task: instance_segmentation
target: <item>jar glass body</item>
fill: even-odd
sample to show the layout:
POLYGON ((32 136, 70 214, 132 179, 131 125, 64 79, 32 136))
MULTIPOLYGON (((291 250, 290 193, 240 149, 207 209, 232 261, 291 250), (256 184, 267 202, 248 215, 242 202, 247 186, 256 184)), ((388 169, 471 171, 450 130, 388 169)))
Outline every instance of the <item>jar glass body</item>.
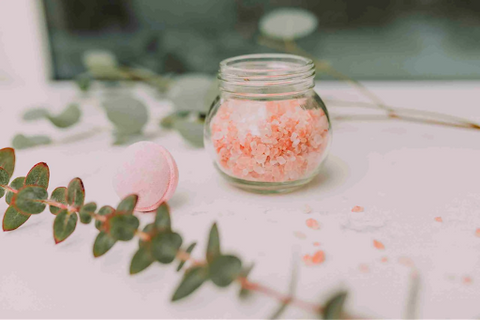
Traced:
POLYGON ((313 81, 312 66, 305 66, 306 62, 313 65, 309 59, 288 55, 251 55, 231 59, 234 70, 221 70, 219 76, 221 93, 213 103, 206 118, 204 139, 206 148, 211 156, 216 168, 230 183, 247 190, 262 193, 272 193, 287 192, 304 185, 313 179, 319 172, 321 165, 326 158, 331 141, 331 126, 327 110, 323 102, 313 89, 313 81), (238 74, 230 76, 229 72, 238 74), (303 66, 303 70, 296 71, 303 66))

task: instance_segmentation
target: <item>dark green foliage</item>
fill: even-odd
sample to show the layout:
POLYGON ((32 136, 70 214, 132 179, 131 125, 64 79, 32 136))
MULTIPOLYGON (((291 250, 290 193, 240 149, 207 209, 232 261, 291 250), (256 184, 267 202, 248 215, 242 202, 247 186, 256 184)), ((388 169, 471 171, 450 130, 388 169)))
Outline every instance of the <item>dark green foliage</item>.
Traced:
POLYGON ((21 213, 28 214, 39 214, 45 209, 46 205, 43 203, 39 202, 39 200, 45 200, 48 198, 48 194, 45 188, 37 186, 25 186, 19 190, 17 194, 13 197, 12 201, 12 205, 21 213))
POLYGON ((164 203, 157 209, 155 220, 155 226, 158 230, 163 231, 171 231, 171 221, 168 204, 164 203))
POLYGON ((215 222, 211 228, 209 235, 209 239, 207 247, 206 256, 207 262, 210 263, 218 256, 220 255, 220 242, 218 229, 216 224, 215 222))
POLYGON ((78 219, 77 213, 73 212, 69 212, 64 209, 57 213, 54 221, 54 225, 53 230, 55 242, 57 244, 63 241, 71 235, 74 231, 76 227, 78 219))
POLYGON ((36 164, 29 172, 26 177, 25 181, 25 185, 28 186, 39 186, 44 188, 47 189, 49 184, 49 179, 50 175, 49 168, 47 164, 43 162, 36 164))
POLYGON ((137 217, 131 214, 116 214, 109 219, 109 233, 111 237, 117 240, 122 241, 129 241, 134 237, 137 230, 139 226, 139 221, 137 217))
POLYGON ((89 224, 92 220, 93 218, 93 214, 95 214, 95 211, 97 207, 96 203, 92 202, 90 202, 81 207, 79 211, 79 215, 81 223, 85 224, 89 224))
POLYGON ((4 231, 11 231, 16 229, 25 223, 30 217, 30 215, 24 214, 19 213, 13 206, 9 206, 6 211, 4 216, 3 219, 2 227, 4 231))
MULTIPOLYGON (((17 190, 21 189, 24 185, 25 177, 17 177, 11 182, 10 187, 16 190, 17 190)), ((10 191, 7 191, 6 198, 6 203, 10 205, 14 195, 14 193, 10 191)))
POLYGON ((172 301, 176 301, 181 299, 189 295, 199 288, 208 278, 208 269, 204 266, 197 266, 191 268, 186 271, 182 280, 176 290, 172 298, 172 301))
POLYGON ((74 207, 79 208, 84 204, 85 195, 85 191, 83 183, 81 179, 79 178, 75 178, 70 181, 70 182, 68 186, 66 199, 68 204, 74 207))
POLYGON ((133 214, 136 204, 138 200, 138 196, 134 194, 128 196, 123 199, 122 200, 117 207, 117 214, 133 214))
POLYGON ((131 262, 130 269, 130 274, 136 274, 146 269, 147 268, 155 261, 151 254, 149 246, 142 246, 144 247, 140 247, 133 257, 131 262))
POLYGON ((347 292, 345 291, 341 291, 330 298, 325 305, 323 313, 323 319, 342 319, 343 308, 347 297, 347 292))
MULTIPOLYGON (((192 252, 196 245, 195 241, 194 243, 193 243, 187 248, 185 252, 189 254, 192 252)), ((180 271, 183 267, 185 263, 186 262, 182 260, 179 264, 177 268, 177 271, 180 271)))
POLYGON ((15 153, 14 149, 10 148, 2 148, 4 149, 0 149, 0 167, 6 170, 7 174, 8 172, 9 180, 12 176, 15 168, 15 153))
POLYGON ((10 178, 8 173, 5 169, 1 168, 0 167, 0 198, 4 196, 5 192, 5 189, 1 187, 2 186, 7 186, 9 182, 9 178, 10 178))
MULTIPOLYGON (((115 209, 113 207, 109 206, 103 206, 98 212, 97 214, 103 216, 107 216, 107 217, 111 215, 115 212, 115 209)), ((95 226, 98 230, 102 231, 104 224, 103 222, 97 220, 96 222, 95 220, 95 226)))
POLYGON ((221 287, 225 287, 231 284, 234 280, 238 278, 242 270, 242 263, 240 259, 232 255, 222 255, 215 258, 209 265, 209 277, 217 286, 221 287))
POLYGON ((152 238, 151 244, 152 242, 152 255, 155 259, 161 263, 166 264, 173 262, 182 244, 182 239, 180 235, 176 233, 161 233, 152 238))
POLYGON ((114 239, 108 234, 102 231, 98 235, 95 240, 93 250, 94 257, 98 257, 103 255, 111 249, 116 242, 116 240, 114 239))
MULTIPOLYGON (((67 205, 67 198, 66 200, 67 188, 65 187, 57 187, 52 193, 50 197, 51 200, 65 205, 66 207, 67 205)), ((61 209, 61 208, 50 204, 49 208, 51 213, 53 214, 57 214, 61 209)))

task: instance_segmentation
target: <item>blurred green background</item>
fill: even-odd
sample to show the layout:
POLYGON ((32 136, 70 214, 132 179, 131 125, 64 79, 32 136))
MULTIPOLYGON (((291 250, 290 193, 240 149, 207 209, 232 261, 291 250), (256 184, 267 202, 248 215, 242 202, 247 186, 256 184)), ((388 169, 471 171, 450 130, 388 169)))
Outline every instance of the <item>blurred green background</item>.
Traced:
POLYGON ((448 0, 236 0, 43 0, 47 21, 54 76, 57 80, 70 79, 86 70, 81 58, 90 50, 105 50, 113 52, 121 64, 138 67, 145 67, 159 73, 174 73, 199 72, 215 74, 220 60, 236 55, 275 51, 258 44, 258 26, 260 18, 275 9, 287 7, 303 8, 313 13, 318 18, 318 27, 315 32, 297 41, 299 47, 320 59, 325 60, 340 72, 358 80, 429 80, 480 79, 480 1, 448 0))

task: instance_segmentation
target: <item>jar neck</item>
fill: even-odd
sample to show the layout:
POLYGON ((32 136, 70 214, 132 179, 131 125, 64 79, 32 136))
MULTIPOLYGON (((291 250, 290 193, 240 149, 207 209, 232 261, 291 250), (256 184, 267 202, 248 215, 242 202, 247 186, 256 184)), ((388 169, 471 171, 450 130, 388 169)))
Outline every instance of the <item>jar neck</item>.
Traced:
POLYGON ((218 77, 221 92, 243 96, 265 97, 274 96, 295 95, 309 90, 314 87, 315 67, 312 60, 300 56, 284 54, 251 54, 227 59, 221 62, 218 77))

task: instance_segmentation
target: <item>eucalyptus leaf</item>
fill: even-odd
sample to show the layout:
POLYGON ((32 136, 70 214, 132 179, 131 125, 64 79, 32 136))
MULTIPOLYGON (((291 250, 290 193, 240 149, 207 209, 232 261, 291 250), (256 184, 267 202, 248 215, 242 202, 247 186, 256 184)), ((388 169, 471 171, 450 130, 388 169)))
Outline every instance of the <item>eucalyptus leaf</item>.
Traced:
POLYGON ((207 246, 206 255, 207 262, 209 263, 213 262, 216 257, 220 255, 221 252, 220 247, 220 240, 219 235, 218 228, 216 223, 214 223, 211 228, 209 235, 209 238, 207 246))
POLYGON ((21 134, 18 134, 13 138, 12 142, 12 146, 16 149, 25 149, 37 146, 52 144, 52 140, 47 136, 43 135, 30 136, 26 136, 21 134))
POLYGON ((49 114, 46 108, 33 108, 33 109, 27 110, 23 115, 23 119, 27 121, 31 121, 38 120, 44 118, 46 118, 49 114))
POLYGON ((85 195, 85 189, 83 183, 81 179, 77 177, 71 180, 68 186, 67 191, 66 199, 68 204, 77 208, 81 207, 84 203, 85 195))
POLYGON ((168 204, 164 202, 157 209, 154 223, 156 228, 161 231, 171 231, 171 221, 168 204))
POLYGON ((95 240, 93 249, 93 253, 94 257, 98 257, 103 255, 109 251, 114 245, 117 241, 108 234, 102 231, 98 235, 95 240))
POLYGON ((118 133, 124 136, 128 136, 141 133, 143 128, 148 121, 148 111, 146 106, 140 101, 134 98, 127 96, 110 97, 103 102, 103 106, 106 111, 108 119, 113 123, 118 133))
POLYGON ((5 192, 5 189, 2 187, 1 186, 7 186, 9 182, 9 178, 10 178, 8 173, 5 169, 1 168, 0 167, 0 198, 4 196, 5 192))
POLYGON ((78 88, 83 92, 88 92, 91 86, 92 82, 92 78, 87 74, 83 74, 81 75, 80 75, 75 78, 75 82, 78 88))
POLYGON ((2 148, 4 149, 0 149, 0 167, 6 170, 6 171, 11 179, 12 176, 15 168, 15 153, 14 149, 10 148, 2 148))
POLYGON ((117 210, 116 210, 118 214, 131 214, 133 213, 138 200, 138 196, 135 194, 134 194, 124 197, 117 207, 117 210))
POLYGON ((318 25, 318 18, 312 13, 304 9, 288 7, 290 8, 279 8, 268 13, 261 18, 259 22, 259 28, 261 33, 269 37, 281 40, 292 40, 304 37, 310 34, 316 30, 318 25))
POLYGON ((185 272, 184 276, 176 290, 172 298, 172 301, 176 301, 186 297, 192 293, 200 287, 208 278, 208 270, 203 266, 198 266, 191 268, 185 272))
MULTIPOLYGON (((10 187, 16 190, 17 190, 21 189, 24 185, 25 179, 25 177, 17 177, 10 183, 10 187)), ((16 194, 10 191, 7 191, 6 200, 7 204, 9 204, 10 205, 14 195, 16 194)))
POLYGON ((46 189, 42 187, 36 186, 25 186, 19 190, 17 194, 13 197, 12 201, 12 205, 21 213, 26 214, 37 214, 41 213, 45 209, 46 205, 38 201, 45 200, 49 197, 46 189))
POLYGON ((205 105, 205 100, 210 98, 212 96, 211 89, 214 84, 214 78, 209 75, 198 73, 190 73, 192 74, 187 74, 176 77, 174 82, 169 88, 167 95, 174 105, 176 110, 181 111, 188 111, 207 112, 209 105, 205 105))
POLYGON ((343 308, 347 297, 347 292, 343 291, 340 292, 334 295, 326 302, 323 313, 323 319, 342 319, 343 308))
POLYGON ((164 128, 165 129, 173 129, 174 127, 174 123, 180 119, 187 117, 190 113, 190 111, 176 111, 165 117, 160 121, 160 126, 164 128))
MULTIPOLYGON (((50 199, 56 202, 61 203, 67 206, 67 200, 66 196, 67 192, 67 188, 65 187, 57 187, 51 194, 50 199)), ((49 208, 51 213, 53 214, 57 214, 61 209, 61 208, 50 204, 49 208)))
POLYGON ((79 211, 79 215, 81 223, 85 224, 89 224, 92 220, 93 218, 93 214, 95 214, 95 211, 97 207, 96 203, 92 202, 91 202, 82 206, 79 211))
POLYGON ((160 233, 153 238, 151 242, 152 248, 152 256, 159 262, 164 264, 168 264, 172 262, 175 258, 178 251, 182 244, 182 240, 181 236, 177 233, 160 233))
MULTIPOLYGON (((113 207, 109 206, 104 206, 100 208, 97 214, 101 216, 108 216, 112 215, 115 211, 115 210, 113 207)), ((100 231, 102 231, 103 227, 104 224, 100 221, 96 220, 95 223, 95 227, 100 231)))
POLYGON ((47 164, 43 162, 39 162, 41 163, 38 163, 33 167, 31 169, 28 173, 25 179, 25 185, 28 186, 39 186, 44 188, 48 188, 49 183, 50 173, 49 168, 47 164))
POLYGON ((240 259, 232 255, 222 255, 215 258, 209 265, 209 276, 212 281, 215 284, 220 287, 225 287, 231 284, 234 280, 238 278, 241 273, 242 269, 242 263, 240 259))
POLYGON ((115 78, 119 72, 117 71, 118 63, 117 58, 113 52, 106 50, 88 50, 83 54, 82 59, 84 65, 87 69, 94 77, 101 78, 115 78))
POLYGON ((147 268, 155 261, 150 252, 150 248, 146 247, 140 247, 133 257, 130 266, 130 274, 136 274, 146 269, 147 268))
POLYGON ((11 231, 16 229, 25 223, 30 217, 31 216, 27 214, 23 214, 16 210, 13 206, 9 206, 6 211, 3 218, 3 222, 2 225, 3 231, 11 231))
POLYGON ((109 231, 110 236, 116 240, 123 241, 127 241, 131 240, 134 236, 139 226, 139 221, 137 217, 131 214, 116 214, 110 218, 109 223, 110 228, 109 231))
POLYGON ((174 128, 182 135, 182 137, 192 145, 196 147, 200 147, 200 148, 204 146, 204 126, 205 122, 197 118, 192 119, 191 117, 184 117, 186 118, 177 119, 173 124, 174 128))
MULTIPOLYGON (((192 254, 191 253, 195 247, 196 246, 196 242, 193 243, 187 248, 185 252, 188 254, 192 254)), ((186 261, 184 260, 182 260, 179 264, 179 266, 177 268, 177 272, 181 270, 183 267, 186 261)))
POLYGON ((72 103, 65 109, 59 114, 55 116, 49 115, 48 114, 46 118, 54 125, 59 128, 67 128, 79 122, 79 121, 81 117, 81 111, 78 105, 73 103, 72 103))
POLYGON ((77 214, 74 212, 69 212, 63 208, 56 216, 54 222, 54 227, 53 227, 55 243, 57 244, 63 241, 67 238, 73 233, 75 229, 77 224, 78 218, 77 214))

